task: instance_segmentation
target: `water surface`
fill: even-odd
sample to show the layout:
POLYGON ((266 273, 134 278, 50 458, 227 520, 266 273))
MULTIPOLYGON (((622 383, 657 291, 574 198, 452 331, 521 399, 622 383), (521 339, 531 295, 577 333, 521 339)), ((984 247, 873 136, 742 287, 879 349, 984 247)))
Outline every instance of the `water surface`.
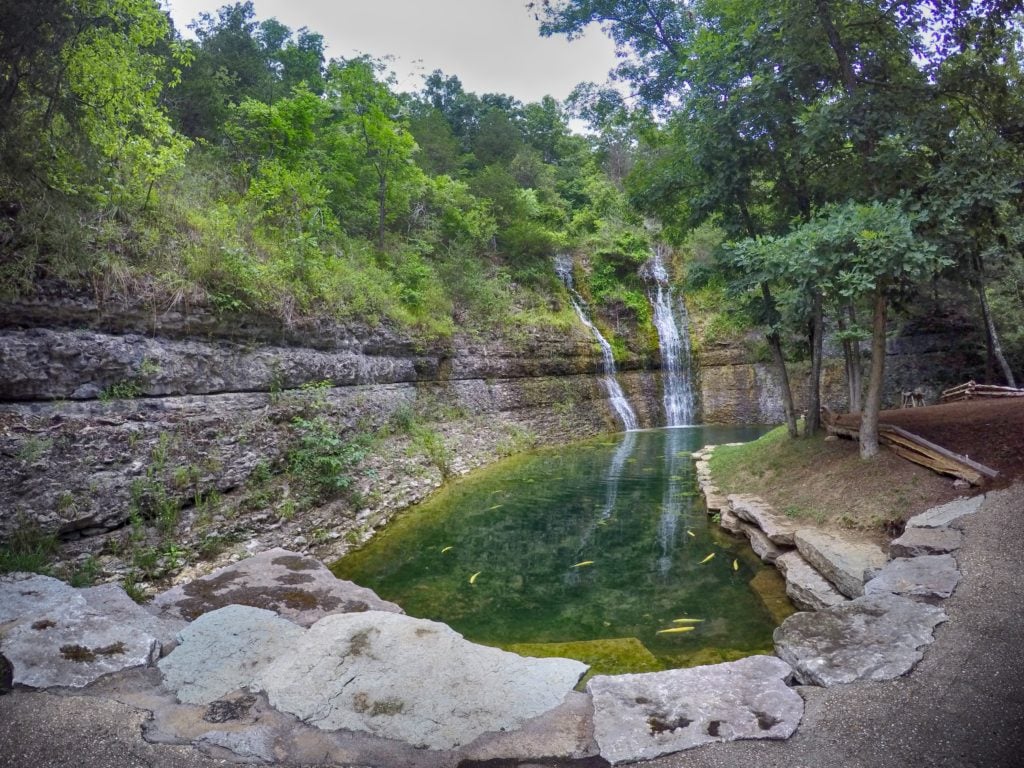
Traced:
POLYGON ((626 433, 617 437, 516 456, 459 480, 401 516, 363 548, 335 564, 335 574, 373 589, 384 598, 398 603, 412 616, 443 621, 474 641, 538 655, 568 655, 596 664, 600 672, 642 671, 734 658, 771 649, 771 632, 778 622, 778 576, 764 567, 748 547, 709 523, 689 453, 705 444, 754 439, 765 430, 758 427, 691 427, 626 433), (661 630, 690 626, 693 630, 666 633, 661 630))

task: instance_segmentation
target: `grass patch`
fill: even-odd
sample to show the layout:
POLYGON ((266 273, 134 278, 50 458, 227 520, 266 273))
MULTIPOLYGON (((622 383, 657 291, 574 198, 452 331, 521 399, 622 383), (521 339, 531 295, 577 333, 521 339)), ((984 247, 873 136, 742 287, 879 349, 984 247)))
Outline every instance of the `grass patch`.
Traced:
POLYGON ((0 548, 0 573, 19 572, 29 572, 43 574, 50 574, 52 561, 58 550, 59 544, 56 536, 45 533, 35 524, 22 524, 0 548))
POLYGON ((810 524, 864 531, 881 536, 894 524, 956 496, 949 480, 900 458, 884 448, 877 457, 868 461, 860 460, 857 443, 846 440, 825 440, 823 436, 790 440, 784 427, 778 427, 755 441, 737 446, 722 446, 716 449, 710 461, 715 483, 723 493, 740 493, 760 496, 789 519, 810 524))

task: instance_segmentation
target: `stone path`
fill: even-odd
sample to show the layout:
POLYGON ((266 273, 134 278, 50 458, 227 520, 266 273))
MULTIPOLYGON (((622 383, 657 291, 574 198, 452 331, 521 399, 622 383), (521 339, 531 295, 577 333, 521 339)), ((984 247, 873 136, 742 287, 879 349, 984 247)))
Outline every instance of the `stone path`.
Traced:
MULTIPOLYGON (((934 630, 937 639, 913 673, 884 682, 793 689, 782 685, 787 662, 771 658, 765 663, 776 668, 754 691, 775 692, 772 704, 749 700, 729 686, 741 705, 730 714, 716 715, 726 695, 705 703, 692 689, 706 690, 707 682, 686 684, 675 675, 729 676, 728 665, 651 674, 647 692, 632 692, 633 723, 623 715, 615 732, 600 724, 615 708, 602 705, 593 720, 598 741, 588 749, 545 751, 551 729, 562 734, 564 743, 588 744, 589 701, 621 698, 634 680, 596 677, 589 686, 591 696, 568 693, 558 707, 524 722, 518 731, 477 740, 459 752, 415 749, 394 741, 309 728, 271 707, 265 694, 240 690, 204 704, 179 704, 170 689, 160 689, 160 672, 146 667, 103 677, 80 695, 15 692, 0 698, 0 765, 26 768, 76 766, 216 766, 227 748, 252 760, 272 760, 282 764, 316 765, 329 755, 331 764, 454 766, 504 758, 503 766, 549 758, 548 764, 564 764, 600 750, 613 763, 649 756, 650 742, 748 735, 743 729, 751 727, 772 739, 800 718, 795 707, 806 705, 802 724, 787 741, 760 740, 713 743, 647 763, 653 766, 892 766, 1011 766, 1024 748, 1024 663, 1019 648, 1024 629, 1020 600, 1024 579, 1016 565, 1024 533, 1024 486, 992 494, 982 509, 938 524, 961 526, 967 531, 957 557, 964 579, 941 607, 928 604, 938 597, 870 595, 790 618, 779 631, 808 622, 807 616, 838 626, 860 606, 881 623, 896 617, 894 605, 935 624, 944 612, 951 620, 934 630), (139 740, 140 709, 156 713, 146 733, 162 742, 188 730, 208 756, 178 747, 155 746, 139 740)), ((794 651, 793 664, 802 678, 825 653, 794 651)), ((320 621, 351 623, 374 614, 362 613, 329 617, 320 621)), ((378 707, 378 717, 388 717, 395 707, 378 707)), ((416 622, 394 613, 384 621, 416 622)), ((10 627, 11 616, 0 620, 0 634, 10 627)), ((2 635, 0 653, 8 650, 2 635)))

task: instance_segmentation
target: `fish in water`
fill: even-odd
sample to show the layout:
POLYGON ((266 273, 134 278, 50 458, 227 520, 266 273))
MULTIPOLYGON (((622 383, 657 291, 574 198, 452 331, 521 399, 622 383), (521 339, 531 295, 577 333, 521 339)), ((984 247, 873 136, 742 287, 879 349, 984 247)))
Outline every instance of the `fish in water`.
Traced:
POLYGON ((698 564, 704 564, 708 562, 714 558, 716 553, 712 553, 708 555, 698 564))
POLYGON ((655 634, 676 634, 688 632, 693 630, 696 628, 693 626, 684 626, 682 627, 676 627, 660 630, 655 634))
POLYGON ((690 530, 687 530, 686 533, 691 537, 696 537, 696 534, 690 530))
POLYGON ((474 584, 475 584, 478 577, 482 572, 478 571, 470 576, 469 580, 469 584, 473 585, 474 584))
POLYGON ((584 560, 573 565, 572 568, 578 568, 593 565, 594 561, 590 560, 584 560))
POLYGON ((734 559, 733 564, 733 568, 734 572, 739 570, 738 560, 734 559))
POLYGON ((442 548, 440 551, 443 554, 453 549, 453 545, 449 545, 442 548))
POLYGON ((492 506, 485 510, 486 511, 492 511, 500 508, 504 506, 503 504, 497 504, 493 506, 492 506))
POLYGON ((701 623, 705 620, 694 618, 679 618, 673 620, 673 623, 680 624, 690 624, 701 623))

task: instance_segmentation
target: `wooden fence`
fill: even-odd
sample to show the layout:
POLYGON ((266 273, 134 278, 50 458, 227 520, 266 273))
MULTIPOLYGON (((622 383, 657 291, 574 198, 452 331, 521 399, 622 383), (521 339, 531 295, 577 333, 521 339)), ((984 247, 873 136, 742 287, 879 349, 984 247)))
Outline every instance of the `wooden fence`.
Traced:
POLYGON ((943 403, 980 398, 1024 397, 1024 389, 992 385, 978 384, 972 380, 942 392, 941 399, 943 403))

